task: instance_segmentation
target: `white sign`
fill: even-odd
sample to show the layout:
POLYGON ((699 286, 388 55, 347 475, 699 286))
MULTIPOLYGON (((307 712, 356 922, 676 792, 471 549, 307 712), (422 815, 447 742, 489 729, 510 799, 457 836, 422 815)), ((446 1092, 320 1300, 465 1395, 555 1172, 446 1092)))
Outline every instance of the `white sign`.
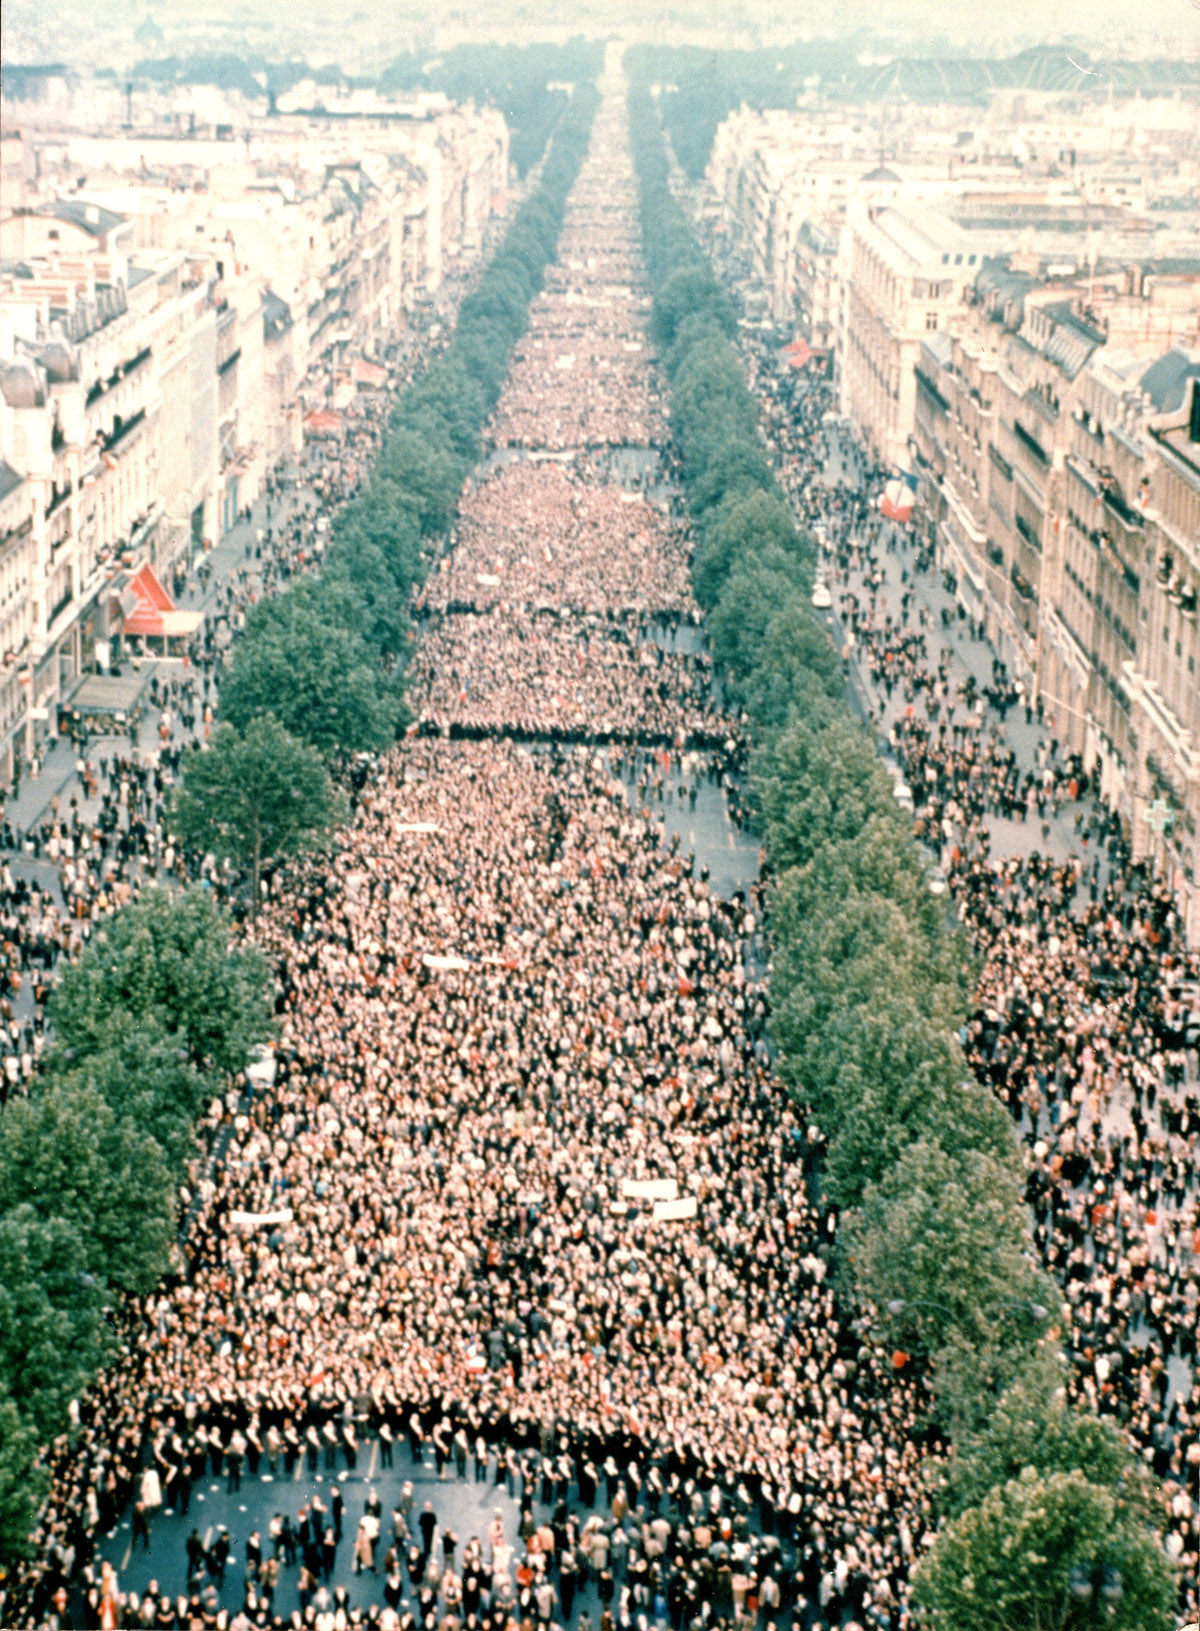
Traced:
POLYGON ((230 1222, 234 1227, 250 1228, 289 1223, 293 1220, 293 1210, 288 1208, 269 1212, 254 1213, 245 1211, 235 1210, 230 1213, 230 1222))
POLYGON ((467 970, 472 966, 467 960, 454 956, 446 956, 431 954, 423 954, 422 963, 428 968, 440 971, 447 970, 467 970))
POLYGON ((653 1222, 684 1220, 697 1216, 697 1201, 694 1195, 673 1200, 664 1200, 656 1202, 653 1209, 653 1222))
POLYGON ((641 1180, 625 1179, 622 1183, 622 1195, 630 1200, 634 1198, 656 1201, 674 1201, 678 1195, 678 1185, 676 1179, 653 1179, 641 1180))

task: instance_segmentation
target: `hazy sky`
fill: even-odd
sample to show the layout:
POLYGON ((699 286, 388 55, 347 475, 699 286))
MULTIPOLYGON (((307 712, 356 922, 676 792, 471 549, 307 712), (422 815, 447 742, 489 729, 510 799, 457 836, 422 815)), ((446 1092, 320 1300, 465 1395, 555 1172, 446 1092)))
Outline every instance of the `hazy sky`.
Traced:
POLYGON ((61 0, 51 8, 42 0, 3 0, 1 25, 10 60, 93 60, 90 50, 133 41, 135 32, 149 17, 161 26, 166 49, 194 50, 199 38, 235 47, 245 41, 269 55, 300 38, 311 60, 366 55, 384 60, 404 45, 461 39, 562 37, 575 30, 596 35, 609 31, 673 43, 684 37, 712 46, 766 44, 813 36, 870 35, 874 51, 914 55, 924 51, 995 55, 1040 42, 1069 41, 1094 55, 1200 57, 1200 0, 932 0, 443 0, 348 0, 341 8, 330 8, 327 0, 210 0, 198 11, 193 0, 113 0, 100 11, 93 0, 61 0))

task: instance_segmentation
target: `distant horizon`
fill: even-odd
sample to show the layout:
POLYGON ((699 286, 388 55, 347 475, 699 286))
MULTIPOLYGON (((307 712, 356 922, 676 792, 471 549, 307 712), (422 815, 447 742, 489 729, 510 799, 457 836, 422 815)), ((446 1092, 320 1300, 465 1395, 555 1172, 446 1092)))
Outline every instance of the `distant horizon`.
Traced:
POLYGON ((1144 0, 1134 9, 1124 0, 1060 0, 1050 9, 1040 0, 1007 0, 983 16, 945 0, 811 0, 800 17, 780 0, 740 0, 719 7, 710 0, 647 3, 637 0, 485 0, 443 9, 403 1, 357 0, 332 24, 327 8, 313 0, 281 6, 272 0, 208 7, 201 17, 181 0, 129 0, 98 17, 92 6, 67 3, 49 12, 35 0, 5 0, 2 27, 6 58, 23 65, 104 66, 109 47, 122 58, 134 48, 136 34, 148 21, 161 30, 163 54, 251 50, 268 57, 307 51, 315 68, 344 57, 360 63, 366 50, 380 67, 406 49, 437 49, 455 41, 504 39, 517 43, 562 36, 573 30, 592 38, 608 33, 633 41, 652 38, 665 45, 698 44, 714 49, 781 47, 804 40, 860 37, 864 53, 884 57, 943 56, 996 57, 1038 46, 1066 45, 1093 58, 1200 57, 1200 0, 1144 0))

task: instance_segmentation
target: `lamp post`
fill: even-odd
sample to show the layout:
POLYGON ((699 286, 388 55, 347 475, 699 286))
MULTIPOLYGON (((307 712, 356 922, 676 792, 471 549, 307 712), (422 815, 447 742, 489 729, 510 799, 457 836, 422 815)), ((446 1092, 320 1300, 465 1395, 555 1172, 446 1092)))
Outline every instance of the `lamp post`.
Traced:
MULTIPOLYGON (((1024 1314, 1036 1321, 1041 1322, 1049 1316, 1045 1306, 1033 1301, 1002 1301, 982 1308, 979 1312, 985 1315, 1001 1312, 1024 1314)), ((941 1303, 925 1299, 910 1300, 901 1298, 889 1300, 885 1306, 888 1314, 896 1317, 911 1309, 933 1308, 953 1319, 957 1318, 953 1311, 941 1303)))
POLYGON ((1080 1563, 1072 1565, 1068 1578, 1068 1603, 1064 1621, 1082 1627, 1100 1627, 1124 1596, 1123 1582, 1119 1569, 1111 1563, 1098 1561, 1090 1564, 1080 1563))

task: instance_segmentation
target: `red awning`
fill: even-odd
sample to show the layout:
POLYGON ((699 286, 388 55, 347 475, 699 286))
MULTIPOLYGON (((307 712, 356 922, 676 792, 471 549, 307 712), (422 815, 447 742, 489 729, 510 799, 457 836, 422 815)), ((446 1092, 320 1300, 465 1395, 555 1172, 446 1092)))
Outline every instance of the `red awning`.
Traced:
POLYGON ((784 349, 791 367, 798 368, 805 366, 814 354, 807 342, 802 338, 797 338, 784 349))
POLYGON ((177 610, 173 601, 147 561, 130 580, 125 592, 134 605, 124 618, 123 633, 129 635, 158 637, 190 634, 201 624, 202 613, 177 610))
POLYGON ((305 418, 303 424, 304 431, 311 435, 327 435, 340 433, 343 427, 342 415, 332 409, 318 409, 309 413, 305 418))

